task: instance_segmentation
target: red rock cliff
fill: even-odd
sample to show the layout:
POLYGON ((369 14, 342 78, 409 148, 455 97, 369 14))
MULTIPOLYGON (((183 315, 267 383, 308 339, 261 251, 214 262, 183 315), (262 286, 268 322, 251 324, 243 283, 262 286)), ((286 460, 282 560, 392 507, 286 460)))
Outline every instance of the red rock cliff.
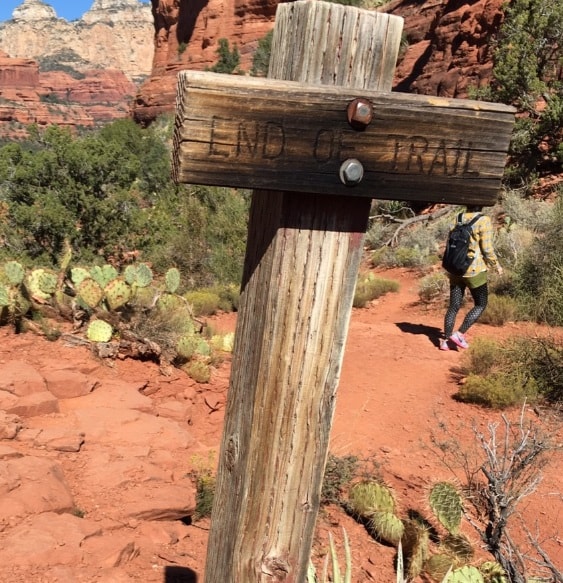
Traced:
POLYGON ((173 110, 175 99, 177 72, 183 69, 203 70, 217 62, 217 52, 219 38, 228 38, 231 49, 236 44, 241 57, 241 68, 247 72, 251 67, 253 55, 260 39, 266 35, 273 27, 278 0, 152 0, 153 12, 155 23, 155 50, 152 72, 150 78, 142 87, 138 94, 134 108, 134 117, 141 122, 148 122, 161 113, 173 110))
MULTIPOLYGON (((489 44, 502 21, 502 0, 394 0, 380 10, 405 17, 404 31, 408 45, 397 68, 394 90, 399 91, 453 97, 466 97, 468 86, 477 86, 488 83, 492 66, 489 44)), ((155 52, 151 77, 140 89, 133 109, 134 117, 141 122, 149 122, 161 113, 173 111, 175 102, 176 74, 181 69, 203 70, 217 61, 216 52, 219 38, 228 38, 231 47, 236 43, 241 54, 241 67, 248 72, 259 39, 273 28, 277 0, 168 0, 151 0, 155 19, 155 52)))

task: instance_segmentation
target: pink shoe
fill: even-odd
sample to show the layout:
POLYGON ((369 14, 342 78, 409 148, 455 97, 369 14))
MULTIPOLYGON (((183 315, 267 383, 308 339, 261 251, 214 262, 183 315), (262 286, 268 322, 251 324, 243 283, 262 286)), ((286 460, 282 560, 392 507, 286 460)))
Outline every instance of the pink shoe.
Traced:
POLYGON ((466 340, 464 335, 460 332, 454 332, 450 338, 450 340, 456 344, 459 348, 465 349, 469 348, 469 345, 466 340))
POLYGON ((440 339, 439 344, 439 349, 443 351, 449 351, 450 349, 449 345, 448 344, 448 340, 446 339, 440 339))

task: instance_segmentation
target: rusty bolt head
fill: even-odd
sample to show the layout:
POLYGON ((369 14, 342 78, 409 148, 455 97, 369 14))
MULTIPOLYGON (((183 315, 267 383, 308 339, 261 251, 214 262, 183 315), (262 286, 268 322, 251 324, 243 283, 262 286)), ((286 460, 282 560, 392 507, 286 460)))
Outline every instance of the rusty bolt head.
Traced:
POLYGON ((347 116, 348 122, 355 130, 364 130, 371 122, 373 118, 373 107, 370 101, 364 98, 357 98, 349 103, 347 109, 347 116))
POLYGON ((341 164, 340 171, 340 178, 343 184, 347 186, 353 186, 359 184, 363 178, 364 172, 363 166, 359 160, 351 158, 346 160, 341 164))

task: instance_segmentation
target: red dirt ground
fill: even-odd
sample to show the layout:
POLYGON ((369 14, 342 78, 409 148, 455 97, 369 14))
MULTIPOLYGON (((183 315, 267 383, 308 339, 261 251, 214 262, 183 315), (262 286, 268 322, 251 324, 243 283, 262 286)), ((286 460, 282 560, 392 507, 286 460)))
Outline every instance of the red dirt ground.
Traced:
MULTIPOLYGON (((82 521, 92 529, 73 550, 68 540, 60 538, 57 549, 51 549, 37 515, 29 512, 0 521, 0 583, 106 582, 202 582, 209 522, 205 519, 189 526, 180 522, 172 511, 156 512, 150 504, 171 487, 189 489, 189 471, 207 464, 219 448, 230 364, 227 359, 214 373, 210 384, 198 385, 177 370, 164 377, 156 365, 127 359, 109 365, 96 360, 86 347, 72 347, 59 340, 53 344, 33 334, 16 335, 6 327, 0 329, 0 367, 15 360, 32 366, 46 377, 49 370, 64 368, 80 371, 98 383, 90 395, 72 399, 61 399, 59 412, 25 418, 17 438, 0 440, 0 452, 8 445, 13 455, 46 458, 59 463, 82 521), (67 452, 42 446, 39 436, 64 426, 65 431, 84 432, 85 440, 79 451, 67 452), (114 400, 133 401, 142 395, 143 402, 127 405, 135 417, 116 412, 114 400), (186 437, 176 439, 169 426, 154 423, 175 422, 186 437), (127 396, 121 396, 120 387, 128 387, 127 396)), ((337 401, 330 451, 339 457, 348 454, 375 460, 380 476, 395 489, 402 514, 411 508, 428 514, 424 496, 432 482, 454 477, 430 447, 432 433, 442 440, 456 439, 460 450, 471 450, 475 444, 472 426, 487 434, 487 424, 501 421, 500 413, 454 401, 460 377, 454 374, 462 356, 459 351, 441 352, 436 347, 443 316, 443 306, 427 307, 418 302, 416 273, 398 268, 378 275, 400 282, 400 292, 387 295, 363 309, 353 310, 337 401)), ((342 526, 349 534, 353 559, 353 582, 392 583, 395 579, 393 567, 394 550, 373 540, 364 529, 335 506, 321 510, 313 554, 318 565, 327 551, 327 532, 333 532, 338 548, 342 549, 342 526)), ((522 502, 521 511, 531 529, 540 528, 543 545, 560 569, 563 565, 561 470, 563 465, 562 453, 554 451, 538 490, 522 502)), ((537 333, 537 327, 512 323, 498 329, 478 323, 470 330, 469 339, 479 336, 502 337, 523 333, 537 333)), ((561 443, 561 424, 552 414, 527 408, 524 416, 561 443)), ((234 330, 235 316, 225 314, 210 319, 217 330, 234 330)), ((476 534, 467 523, 463 530, 480 547, 476 534)), ((520 409, 504 412, 510 419, 518 419, 520 409)), ((5 491, 0 486, 0 508, 5 491)), ((515 539, 524 540, 516 529, 515 539)), ((478 548, 478 557, 487 556, 478 548)))

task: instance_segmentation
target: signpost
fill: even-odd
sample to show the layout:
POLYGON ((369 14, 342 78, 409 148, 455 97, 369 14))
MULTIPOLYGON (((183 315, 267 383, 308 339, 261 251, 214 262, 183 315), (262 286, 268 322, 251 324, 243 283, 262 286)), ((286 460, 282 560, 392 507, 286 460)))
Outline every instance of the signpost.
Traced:
MULTIPOLYGON (((384 93, 390 91, 402 28, 402 18, 330 3, 302 0, 278 5, 268 80, 189 72, 179 74, 173 173, 180 182, 255 188, 251 205, 246 257, 205 574, 206 583, 304 583, 314 533, 342 359, 372 197, 457 203, 492 204, 499 187, 513 120, 513 109, 493 104, 384 93)), ((370 363, 377 378, 377 362, 370 363)))

